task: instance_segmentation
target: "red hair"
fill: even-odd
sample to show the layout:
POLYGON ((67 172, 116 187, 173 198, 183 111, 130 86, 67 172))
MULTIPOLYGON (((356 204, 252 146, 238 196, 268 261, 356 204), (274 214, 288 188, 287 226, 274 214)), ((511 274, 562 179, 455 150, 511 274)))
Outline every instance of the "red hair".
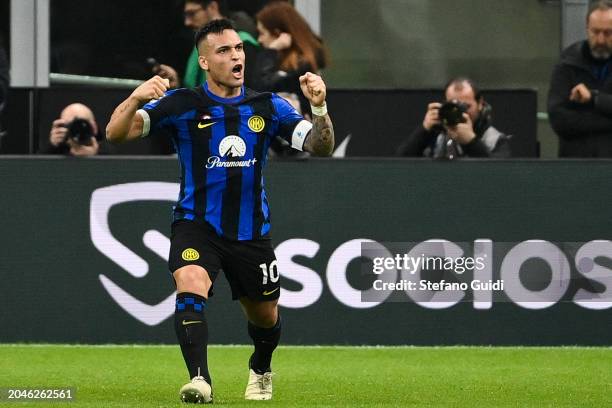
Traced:
POLYGON ((313 32, 303 17, 297 12, 293 6, 286 2, 282 1, 277 1, 267 5, 257 13, 256 18, 272 35, 276 36, 283 32, 291 35, 292 39, 291 47, 285 50, 280 51, 280 68, 286 71, 291 70, 297 70, 302 64, 307 64, 315 71, 325 67, 327 60, 327 53, 320 38, 313 32))

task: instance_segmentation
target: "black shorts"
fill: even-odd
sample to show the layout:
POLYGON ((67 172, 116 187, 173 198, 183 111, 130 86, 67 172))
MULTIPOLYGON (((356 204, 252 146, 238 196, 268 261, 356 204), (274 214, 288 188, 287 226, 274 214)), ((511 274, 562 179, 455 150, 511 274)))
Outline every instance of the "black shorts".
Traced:
MULTIPOLYGON (((171 273, 187 265, 199 265, 206 270, 213 284, 222 269, 230 285, 232 293, 232 299, 236 300, 245 296, 254 301, 265 301, 278 299, 280 292, 280 277, 276 259, 270 240, 237 241, 231 240, 218 236, 214 229, 208 223, 186 220, 179 220, 172 223, 171 244, 169 259, 169 268, 171 273)), ((208 295, 212 297, 212 286, 208 295)))

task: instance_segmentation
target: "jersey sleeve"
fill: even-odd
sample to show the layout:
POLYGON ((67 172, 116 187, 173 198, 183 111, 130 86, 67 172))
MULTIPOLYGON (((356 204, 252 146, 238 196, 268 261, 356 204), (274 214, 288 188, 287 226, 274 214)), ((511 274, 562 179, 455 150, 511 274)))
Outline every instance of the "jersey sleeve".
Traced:
POLYGON ((279 121, 278 136, 285 140, 294 148, 303 152, 303 147, 306 137, 312 128, 312 123, 304 119, 302 115, 285 100, 277 95, 273 93, 272 101, 274 105, 278 121, 279 121))
POLYGON ((143 129, 142 138, 146 137, 154 130, 166 127, 171 127, 174 123, 173 119, 176 115, 177 107, 175 94, 177 90, 175 89, 165 93, 163 97, 157 100, 152 100, 136 112, 143 118, 143 129))

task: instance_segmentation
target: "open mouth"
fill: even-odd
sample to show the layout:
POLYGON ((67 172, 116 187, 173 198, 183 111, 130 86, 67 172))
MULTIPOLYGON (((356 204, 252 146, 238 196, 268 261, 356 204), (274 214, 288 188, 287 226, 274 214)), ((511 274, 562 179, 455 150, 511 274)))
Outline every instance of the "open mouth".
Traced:
POLYGON ((232 69, 232 73, 236 76, 241 76, 243 68, 243 65, 241 64, 236 64, 232 69))

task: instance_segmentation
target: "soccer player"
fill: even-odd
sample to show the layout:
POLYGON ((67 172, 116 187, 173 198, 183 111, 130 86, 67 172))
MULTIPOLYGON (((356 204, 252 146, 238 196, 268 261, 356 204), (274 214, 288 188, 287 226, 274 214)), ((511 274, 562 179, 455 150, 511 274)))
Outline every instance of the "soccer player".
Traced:
POLYGON ((334 145, 334 131, 326 106, 326 86, 320 76, 308 72, 299 79, 302 92, 312 105, 313 123, 304 120, 285 100, 272 93, 258 93, 244 87, 245 60, 242 42, 229 20, 212 20, 195 35, 200 67, 207 72, 207 81, 200 88, 168 90, 168 80, 156 76, 141 85, 115 109, 107 128, 107 140, 121 142, 147 136, 152 130, 164 127, 171 129, 180 164, 181 174, 180 194, 174 210, 169 261, 169 267, 177 286, 175 329, 191 381, 181 388, 180 395, 184 402, 212 402, 212 383, 207 364, 208 327, 206 320, 206 305, 218 273, 222 269, 230 284, 233 300, 239 300, 248 321, 248 332, 253 341, 254 351, 249 360, 249 379, 244 398, 254 400, 268 400, 272 398, 271 359, 281 334, 281 321, 277 306, 280 291, 279 272, 270 239, 270 213, 262 175, 268 147, 274 137, 281 136, 297 149, 321 156, 330 156, 334 145))

